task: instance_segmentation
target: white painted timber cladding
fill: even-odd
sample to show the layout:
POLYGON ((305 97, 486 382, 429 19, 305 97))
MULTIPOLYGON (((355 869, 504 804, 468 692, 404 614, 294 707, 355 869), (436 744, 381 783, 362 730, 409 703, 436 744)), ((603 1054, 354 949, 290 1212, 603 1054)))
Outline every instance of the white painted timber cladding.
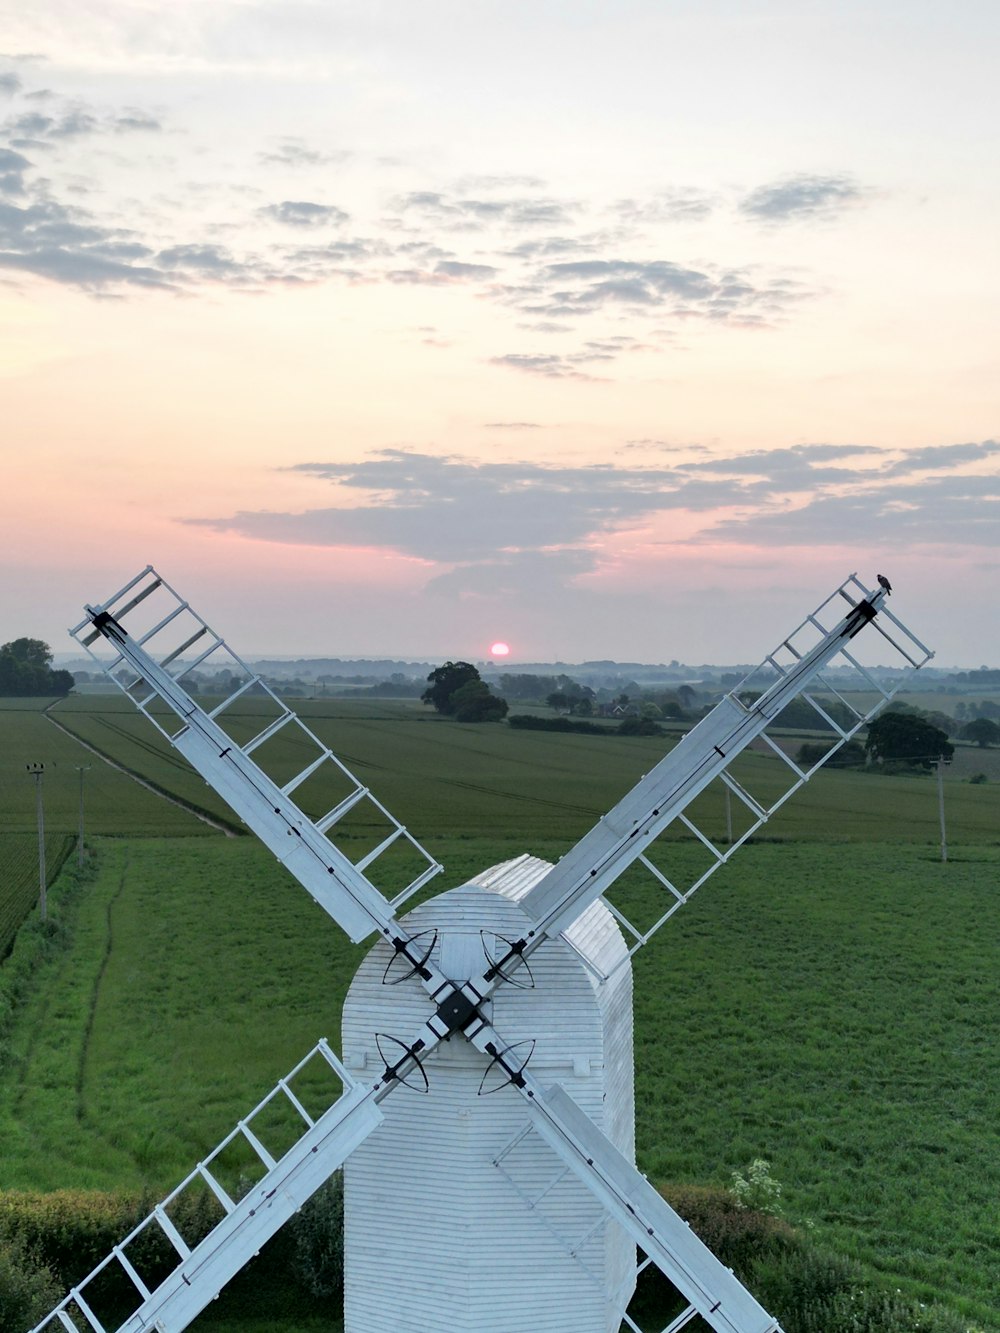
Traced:
MULTIPOLYGON (((530 1124, 521 1095, 507 1085, 491 1095, 478 1095, 487 1061, 460 1036, 438 1045, 425 1062, 430 1093, 400 1087, 381 1103, 385 1122, 345 1165, 345 1333, 617 1333, 622 1307, 634 1284, 635 1248, 575 1177, 563 1176, 561 1160, 532 1132, 515 1145, 497 1167, 494 1162, 530 1124)), ((501 983, 485 1008, 506 1043, 535 1039, 529 1070, 544 1085, 558 1081, 630 1161, 634 1160, 631 967, 618 965, 628 951, 605 904, 596 901, 567 932, 592 971, 562 939, 549 940, 531 957, 532 989, 501 983)), ((545 861, 524 855, 420 906, 404 920, 408 931, 438 929, 434 960, 454 981, 483 970, 481 930, 517 940, 530 925, 518 902, 550 867, 545 861), (467 963, 466 976, 453 976, 444 963, 467 963)), ((371 950, 352 983, 344 1009, 343 1044, 346 1065, 367 1082, 382 1070, 373 1034, 383 1032, 408 1043, 429 1015, 431 1002, 417 980, 387 987, 382 980, 392 948, 380 942, 371 950)))

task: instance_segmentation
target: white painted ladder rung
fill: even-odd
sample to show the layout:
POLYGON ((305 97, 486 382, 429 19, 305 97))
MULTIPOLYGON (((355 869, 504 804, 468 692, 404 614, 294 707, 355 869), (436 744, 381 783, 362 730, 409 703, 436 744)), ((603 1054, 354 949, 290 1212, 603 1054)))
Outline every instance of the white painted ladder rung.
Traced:
POLYGON ((759 822, 763 822, 769 817, 769 812, 732 776, 728 770, 724 770, 720 775, 721 781, 757 818, 759 822))
POLYGON ((818 674, 816 678, 817 682, 822 685, 823 689, 830 694, 839 702, 861 723, 864 719, 864 714, 857 708, 832 684, 822 675, 822 674, 818 674))
POLYGON ((276 718, 258 734, 245 744, 239 747, 244 754, 248 755, 274 735, 296 717, 290 710, 276 718))
MULTIPOLYGON (((159 661, 160 668, 165 668, 172 662, 182 655, 183 653, 208 632, 207 626, 202 625, 197 631, 165 657, 159 661)), ((185 670, 190 669, 186 667, 185 670)))
POLYGON ((57 1316, 64 1327, 71 1333, 79 1333, 77 1326, 71 1319, 64 1309, 60 1309, 56 1311, 57 1316))
POLYGON ((278 1085, 300 1115, 308 1127, 312 1127, 315 1122, 308 1112, 289 1086, 285 1079, 280 1079, 278 1085))
POLYGON ((390 834, 379 844, 354 864, 356 869, 362 872, 385 852, 405 831, 402 826, 396 826, 390 834))
POLYGON ((829 714, 816 699, 813 695, 804 690, 801 697, 813 707, 816 711, 829 725, 831 729, 835 731, 842 741, 848 739, 851 733, 844 730, 829 714))
POLYGON ((202 1162, 196 1168, 197 1173, 209 1188, 227 1214, 231 1213, 236 1206, 233 1200, 202 1162))
POLYGON ((191 1251, 184 1239, 160 1204, 157 1204, 152 1211, 152 1215, 170 1241, 174 1248, 183 1260, 190 1256, 191 1251))
POLYGON ((108 1333, 108 1332, 93 1313, 84 1299, 79 1288, 73 1288, 70 1293, 72 1298, 95 1333, 108 1333))
POLYGON ((248 690, 260 682, 256 676, 250 678, 219 704, 207 713, 208 718, 214 719, 225 710, 248 690))
POLYGON ((788 765, 802 782, 806 781, 807 776, 787 754, 766 732, 760 732, 760 737, 772 750, 781 759, 788 765))
POLYGON ((679 1314, 671 1323, 662 1330, 662 1333, 677 1333, 689 1323, 699 1313, 694 1305, 689 1305, 686 1309, 679 1314))
POLYGON ((237 1127, 239 1131, 251 1146, 268 1169, 272 1170, 276 1164, 276 1161, 249 1127, 245 1120, 241 1120, 237 1127))
POLYGON ((358 786, 355 791, 343 799, 338 805, 334 807, 324 816, 315 822, 318 828, 323 834, 356 804, 365 797, 369 795, 368 789, 362 786, 358 786))
MULTIPOLYGON (((163 585, 162 580, 157 576, 133 598, 124 606, 115 610, 112 614, 114 619, 119 622, 155 591, 163 585)), ((113 598, 111 602, 105 604, 105 610, 112 606, 117 598, 113 598)))
POLYGON ((324 751, 311 763, 281 788, 282 794, 288 795, 307 779, 333 756, 324 751))
POLYGON ((891 692, 885 690, 873 677, 862 664, 855 659, 846 649, 841 649, 841 655, 863 676, 873 689, 874 689, 881 695, 884 700, 889 700, 892 696, 891 692))
POLYGON ((186 609, 188 609, 188 604, 182 601, 156 625, 144 633, 137 641, 140 645, 144 645, 169 624, 186 609))
POLYGON ((682 812, 677 816, 678 822, 682 823, 706 848, 716 859, 720 863, 726 859, 725 854, 719 851, 708 837, 682 812))
MULTIPOLYGON (((184 664, 183 669, 174 679, 179 679, 197 668, 204 660, 210 656, 220 648, 225 646, 224 641, 218 636, 213 633, 214 642, 197 657, 192 662, 184 664)), ((206 626, 206 631, 212 633, 206 626)), ((173 660, 168 658, 167 661, 173 660)))
POLYGON ((151 1292, 120 1246, 116 1244, 113 1248, 112 1253, 142 1296, 144 1300, 149 1298, 151 1292))

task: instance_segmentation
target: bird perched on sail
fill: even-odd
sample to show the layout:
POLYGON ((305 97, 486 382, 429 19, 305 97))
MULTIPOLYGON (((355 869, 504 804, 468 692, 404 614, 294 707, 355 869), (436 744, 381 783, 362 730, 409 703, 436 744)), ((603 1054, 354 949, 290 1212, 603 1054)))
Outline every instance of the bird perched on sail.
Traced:
POLYGON ((878 574, 877 579, 882 588, 884 588, 887 594, 891 594, 892 589, 891 584, 888 578, 882 574, 878 574))

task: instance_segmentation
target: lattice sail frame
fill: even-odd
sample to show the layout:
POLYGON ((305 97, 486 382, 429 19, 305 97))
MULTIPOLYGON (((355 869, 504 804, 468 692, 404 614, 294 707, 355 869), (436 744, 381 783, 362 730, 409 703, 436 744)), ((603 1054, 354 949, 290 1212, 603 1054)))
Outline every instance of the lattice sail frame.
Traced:
POLYGON ((117 1268, 126 1275, 135 1291, 136 1313, 115 1318, 115 1329, 161 1329, 158 1314, 169 1307, 175 1315, 179 1305, 184 1323, 168 1327, 186 1327, 207 1301, 196 1296, 195 1285, 208 1283, 217 1293, 261 1246, 275 1234, 383 1120, 376 1098, 368 1087, 355 1082, 323 1038, 236 1126, 87 1276, 78 1282, 32 1333, 59 1327, 71 1333, 87 1328, 97 1333, 108 1333, 104 1312, 98 1309, 101 1279, 117 1268), (171 1206, 190 1189, 207 1187, 223 1216, 203 1237, 187 1240, 170 1216, 171 1206), (153 1279, 129 1248, 140 1245, 147 1232, 160 1233, 177 1257, 173 1269, 153 1279), (217 1164, 234 1144, 248 1149, 264 1174, 257 1180, 240 1179, 241 1190, 228 1189, 217 1164), (290 1144, 288 1124, 257 1125, 276 1105, 293 1124, 290 1144), (317 1085, 331 1079, 343 1090, 331 1100, 317 1085), (306 1081, 313 1075, 312 1095, 297 1092, 292 1085, 297 1078, 306 1081), (314 1117, 304 1103, 318 1098, 326 1105, 314 1117), (184 1305, 186 1298, 194 1308, 188 1317, 184 1305), (281 1133, 281 1146, 272 1140, 281 1133))
MULTIPOLYGON (((296 822, 311 839, 314 830, 335 845, 338 836, 363 837, 361 856, 349 858, 356 873, 369 879, 403 846, 418 872, 395 894, 376 882, 392 908, 399 908, 443 868, 350 770, 150 564, 98 607, 87 607, 91 615, 69 632, 101 669, 172 746, 180 750, 233 807, 232 790, 216 783, 187 748, 189 725, 197 715, 219 740, 225 754, 249 756, 275 786, 263 793, 296 822), (122 651, 109 658, 94 650, 108 642, 94 625, 94 616, 115 622, 143 652, 154 659, 157 675, 130 665, 122 651), (221 700, 202 714, 189 694, 207 689, 222 690, 221 700)), ((373 924, 361 914, 354 923, 340 922, 355 941, 369 933, 373 924)), ((260 826, 238 808, 248 825, 260 835, 260 826)), ((375 906, 380 925, 383 913, 375 906)))
MULTIPOLYGON (((703 848, 710 859, 707 867, 682 889, 643 852, 634 861, 650 874, 666 895, 666 906, 645 929, 636 924, 613 898, 615 885, 601 895, 624 932, 630 959, 773 814, 896 696, 912 674, 935 655, 882 602, 876 619, 866 620, 896 653, 899 663, 891 680, 879 680, 878 670, 865 667, 847 647, 841 647, 814 679, 813 689, 802 689, 797 697, 808 702, 827 726, 834 740, 819 760, 805 768, 791 758, 769 732, 780 727, 780 714, 755 736, 789 768, 790 784, 775 801, 759 800, 726 768, 714 778, 738 801, 748 817, 739 834, 722 848, 683 810, 662 828, 650 845, 659 842, 667 831, 679 825, 703 848), (868 709, 860 710, 823 674, 839 660, 852 669, 878 697, 868 709), (834 719, 813 692, 818 684, 852 715, 847 726, 834 719), (882 625, 883 619, 892 624, 891 632, 882 625)), ((832 632, 831 609, 834 621, 842 615, 844 603, 853 608, 874 595, 853 573, 724 697, 748 715, 753 708, 766 713, 769 693, 778 688, 790 669, 832 632), (748 695, 755 695, 751 702, 743 702, 748 695)), ((592 961, 577 954, 591 971, 595 971, 592 961)))

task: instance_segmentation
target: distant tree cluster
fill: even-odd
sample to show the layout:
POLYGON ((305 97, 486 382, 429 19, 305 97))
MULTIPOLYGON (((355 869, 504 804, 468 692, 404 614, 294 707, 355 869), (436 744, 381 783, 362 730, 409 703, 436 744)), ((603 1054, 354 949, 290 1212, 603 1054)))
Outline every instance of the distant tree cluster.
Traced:
POLYGON ((923 717, 894 709, 882 714, 869 724, 865 746, 869 759, 879 763, 901 763, 929 770, 941 759, 951 759, 955 748, 949 741, 945 732, 923 717))
POLYGON ((994 721, 986 717, 981 716, 965 725, 960 733, 961 739, 971 741, 981 748, 1000 744, 1000 726, 994 721))
POLYGON ((74 676, 68 671, 51 669, 52 654, 48 645, 41 640, 23 637, 0 646, 0 697, 65 696, 74 688, 74 676))
POLYGON ((452 717, 459 722, 478 722, 501 721, 509 711, 506 700, 494 694, 487 683, 481 679, 478 669, 470 663, 449 661, 430 672, 427 678, 429 685, 421 696, 423 703, 432 705, 439 714, 452 717))

